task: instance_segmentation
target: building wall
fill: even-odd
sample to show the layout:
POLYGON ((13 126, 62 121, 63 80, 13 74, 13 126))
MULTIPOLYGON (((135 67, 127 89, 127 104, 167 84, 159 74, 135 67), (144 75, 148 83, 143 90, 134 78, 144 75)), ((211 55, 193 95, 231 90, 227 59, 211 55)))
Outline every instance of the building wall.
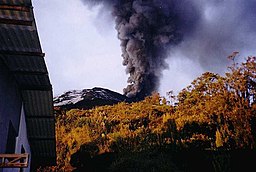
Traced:
MULTIPOLYGON (((25 118, 24 112, 22 106, 22 100, 20 91, 17 85, 13 76, 4 64, 0 58, 0 139, 0 153, 4 154, 5 153, 20 153, 22 146, 25 151, 30 152, 30 150, 27 138, 25 118)), ((0 167, 0 172, 6 171, 6 169, 1 169, 0 167)))
POLYGON ((22 106, 21 115, 19 128, 18 137, 17 135, 16 140, 15 153, 29 153, 29 166, 26 168, 21 168, 23 169, 17 168, 7 168, 3 169, 3 172, 21 172, 19 171, 26 172, 30 172, 30 168, 31 156, 30 148, 27 136, 27 130, 26 126, 25 115, 23 107, 22 106))

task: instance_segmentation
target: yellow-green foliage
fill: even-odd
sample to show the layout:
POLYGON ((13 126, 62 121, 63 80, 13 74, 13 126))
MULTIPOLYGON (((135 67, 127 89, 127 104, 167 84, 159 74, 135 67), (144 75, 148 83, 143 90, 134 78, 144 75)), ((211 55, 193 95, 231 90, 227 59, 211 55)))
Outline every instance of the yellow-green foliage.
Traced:
POLYGON ((57 132, 58 152, 60 156, 59 162, 63 165, 67 166, 69 162, 71 154, 75 153, 79 149, 81 145, 93 143, 99 147, 99 153, 114 151, 140 151, 154 145, 163 144, 163 140, 160 139, 161 135, 164 131, 165 123, 167 123, 166 119, 162 119, 170 115, 172 107, 166 104, 160 103, 161 99, 157 93, 152 96, 147 98, 143 101, 129 104, 123 102, 113 106, 104 106, 89 110, 83 110, 75 109, 65 112, 61 115, 58 115, 57 122, 57 132))
POLYGON ((91 156, 105 152, 138 152, 157 147, 169 145, 175 145, 181 147, 194 147, 202 149, 206 148, 214 149, 221 146, 228 148, 240 148, 247 147, 251 148, 256 147, 254 143, 256 126, 255 122, 256 110, 256 73, 255 58, 249 57, 246 62, 239 65, 234 63, 229 69, 231 70, 223 77, 213 73, 207 72, 200 77, 196 79, 186 88, 179 93, 177 97, 171 95, 171 98, 177 100, 176 104, 169 104, 166 98, 161 97, 156 93, 142 101, 134 103, 127 103, 123 102, 112 106, 103 106, 88 110, 73 109, 68 111, 58 111, 57 116, 56 129, 58 160, 58 170, 71 168, 69 164, 70 156, 77 151, 83 145, 92 144, 97 146, 99 150, 91 150, 91 156))

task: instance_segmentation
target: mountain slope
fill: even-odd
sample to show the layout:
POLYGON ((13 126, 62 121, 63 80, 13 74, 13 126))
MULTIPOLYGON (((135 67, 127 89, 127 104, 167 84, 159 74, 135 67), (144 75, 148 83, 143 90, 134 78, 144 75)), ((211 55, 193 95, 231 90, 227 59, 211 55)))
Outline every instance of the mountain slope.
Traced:
POLYGON ((60 107, 66 109, 78 108, 83 109, 89 109, 97 106, 110 105, 116 104, 120 102, 130 102, 131 100, 127 97, 119 93, 103 88, 95 87, 91 89, 76 90, 68 91, 64 93, 61 95, 54 97, 53 102, 55 107, 60 107))

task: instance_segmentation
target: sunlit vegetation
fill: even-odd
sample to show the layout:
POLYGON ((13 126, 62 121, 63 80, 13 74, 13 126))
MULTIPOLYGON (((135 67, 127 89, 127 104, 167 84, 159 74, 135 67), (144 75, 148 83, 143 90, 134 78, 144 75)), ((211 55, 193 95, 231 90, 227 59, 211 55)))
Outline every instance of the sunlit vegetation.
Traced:
MULTIPOLYGON (((193 81, 189 86, 184 89, 176 96, 170 92, 166 98, 160 96, 156 92, 142 101, 133 103, 121 103, 111 106, 103 106, 88 110, 73 109, 66 111, 60 110, 56 110, 56 129, 58 161, 58 166, 47 169, 50 171, 71 171, 74 166, 84 166, 83 162, 72 162, 71 156, 80 151, 86 152, 92 157, 106 153, 118 153, 117 157, 110 167, 114 171, 118 169, 124 169, 132 162, 134 167, 137 163, 144 164, 145 169, 150 166, 157 171, 178 171, 179 166, 175 165, 176 159, 168 160, 168 152, 176 152, 182 150, 205 150, 216 151, 220 150, 255 149, 256 145, 255 141, 256 135, 256 66, 255 57, 248 57, 244 63, 236 63, 234 57, 230 57, 232 65, 228 67, 227 73, 223 76, 209 72, 204 73, 193 81)), ((227 161, 221 162, 229 156, 223 156, 219 159, 219 154, 213 154, 215 155, 212 159, 215 171, 220 171, 227 167, 227 161)))

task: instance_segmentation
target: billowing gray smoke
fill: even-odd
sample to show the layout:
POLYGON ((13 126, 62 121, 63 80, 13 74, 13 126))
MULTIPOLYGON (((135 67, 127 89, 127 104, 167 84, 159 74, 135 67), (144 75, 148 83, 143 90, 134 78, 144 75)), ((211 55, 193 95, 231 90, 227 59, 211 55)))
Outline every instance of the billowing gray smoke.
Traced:
POLYGON ((171 51, 178 51, 182 52, 184 56, 198 60, 202 66, 208 66, 214 64, 214 66, 224 66, 226 58, 232 51, 239 51, 244 46, 248 46, 244 39, 248 39, 248 45, 252 42, 250 37, 245 36, 249 34, 255 35, 255 11, 252 7, 256 7, 256 1, 252 0, 171 0, 83 0, 88 5, 92 5, 103 4, 105 9, 111 10, 116 23, 116 28, 122 51, 123 63, 126 67, 126 71, 129 75, 127 88, 124 89, 124 94, 133 98, 141 99, 150 94, 158 89, 163 70, 167 68, 166 59, 171 51), (247 33, 243 34, 246 29, 247 33))

